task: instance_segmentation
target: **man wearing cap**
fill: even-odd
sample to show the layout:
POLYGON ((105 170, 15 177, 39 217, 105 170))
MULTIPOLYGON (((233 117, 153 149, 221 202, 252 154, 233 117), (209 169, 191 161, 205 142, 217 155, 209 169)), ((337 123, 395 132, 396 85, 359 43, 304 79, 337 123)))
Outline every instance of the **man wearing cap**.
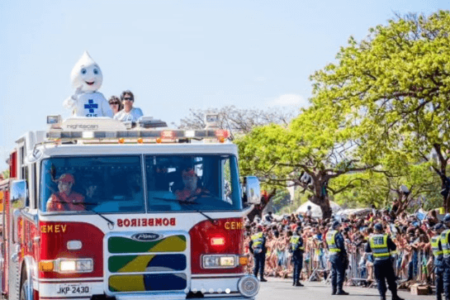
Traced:
POLYGON ((348 295, 348 293, 343 290, 343 285, 345 277, 347 254, 345 247, 345 242, 343 237, 339 230, 340 230, 341 226, 340 222, 336 221, 332 224, 332 230, 329 231, 326 236, 326 241, 328 246, 329 252, 329 259, 332 265, 332 274, 331 272, 332 280, 332 295, 348 295))
POLYGON ((266 252, 266 248, 265 243, 266 243, 266 239, 263 232, 263 227, 260 225, 258 225, 256 233, 252 235, 249 245, 249 251, 253 254, 255 266, 254 267, 254 274, 256 278, 259 271, 260 275, 260 282, 264 282, 268 281, 264 278, 265 256, 266 252))
POLYGON ((383 225, 377 222, 374 227, 375 234, 370 237, 365 249, 365 253, 373 253, 374 261, 374 269, 377 282, 377 287, 382 300, 386 300, 386 279, 390 290, 391 291, 393 300, 403 300, 398 296, 397 291, 396 277, 391 259, 391 252, 396 250, 396 246, 388 235, 383 233, 383 225))
POLYGON ((445 228, 442 223, 439 223, 434 226, 434 230, 435 234, 431 239, 431 243, 432 251, 434 259, 435 273, 436 297, 437 300, 442 300, 443 286, 444 265, 443 254, 443 248, 441 242, 441 234, 445 228))
POLYGON ((444 224, 447 229, 442 232, 440 240, 443 251, 444 262, 443 267, 444 267, 443 288, 446 300, 450 300, 450 236, 449 238, 450 232, 450 214, 446 214, 443 220, 444 224))
POLYGON ((68 173, 63 174, 57 179, 59 192, 53 193, 47 203, 47 211, 81 211, 85 210, 84 201, 84 196, 72 191, 72 188, 75 183, 75 180, 72 174, 68 173))
POLYGON ((292 261, 294 265, 293 276, 293 286, 304 286, 304 285, 300 283, 300 276, 303 265, 303 254, 304 250, 303 239, 301 235, 301 227, 297 226, 294 234, 290 239, 290 251, 292 254, 292 261))

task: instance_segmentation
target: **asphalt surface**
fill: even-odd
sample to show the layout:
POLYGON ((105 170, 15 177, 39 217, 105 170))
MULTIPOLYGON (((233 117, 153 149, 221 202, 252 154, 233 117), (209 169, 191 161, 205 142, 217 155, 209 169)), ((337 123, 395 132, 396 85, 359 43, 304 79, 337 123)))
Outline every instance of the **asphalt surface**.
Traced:
MULTIPOLYGON (((291 279, 287 280, 268 278, 268 282, 261 283, 261 287, 256 300, 286 300, 295 299, 320 300, 324 299, 329 300, 353 300, 360 299, 377 300, 379 299, 378 290, 374 288, 344 287, 344 290, 351 294, 348 296, 331 296, 331 286, 328 284, 316 282, 302 282, 306 287, 293 287, 291 279)), ((428 300, 435 299, 436 295, 420 296, 412 296, 409 291, 400 291, 398 295, 406 300, 415 300, 421 299, 428 300)), ((387 293, 387 299, 391 299, 390 290, 387 293)))

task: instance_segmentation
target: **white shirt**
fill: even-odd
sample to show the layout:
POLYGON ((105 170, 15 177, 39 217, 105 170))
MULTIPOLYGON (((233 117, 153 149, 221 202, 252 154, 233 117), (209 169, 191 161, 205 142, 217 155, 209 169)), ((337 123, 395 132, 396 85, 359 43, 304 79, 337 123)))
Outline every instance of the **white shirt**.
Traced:
POLYGON ((141 109, 139 108, 133 107, 128 113, 123 109, 120 111, 115 115, 114 114, 114 119, 118 120, 122 122, 129 122, 127 121, 137 122, 138 119, 143 116, 143 113, 141 109))
POLYGON ((87 117, 113 117, 113 113, 110 107, 108 102, 105 98, 102 93, 96 92, 90 93, 82 93, 76 96, 76 101, 71 98, 65 101, 64 106, 74 110, 73 113, 74 116, 87 117))

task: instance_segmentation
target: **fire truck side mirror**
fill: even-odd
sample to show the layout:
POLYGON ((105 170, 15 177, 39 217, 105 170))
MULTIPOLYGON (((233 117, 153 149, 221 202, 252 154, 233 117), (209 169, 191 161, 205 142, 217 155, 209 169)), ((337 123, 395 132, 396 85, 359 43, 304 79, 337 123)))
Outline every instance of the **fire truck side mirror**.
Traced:
POLYGON ((261 201, 260 183, 258 178, 255 176, 247 176, 245 179, 245 192, 247 203, 250 204, 259 205, 261 201))
POLYGON ((26 203, 28 196, 27 184, 25 180, 16 180, 12 182, 11 189, 11 202, 13 207, 16 208, 22 208, 26 206, 26 203))

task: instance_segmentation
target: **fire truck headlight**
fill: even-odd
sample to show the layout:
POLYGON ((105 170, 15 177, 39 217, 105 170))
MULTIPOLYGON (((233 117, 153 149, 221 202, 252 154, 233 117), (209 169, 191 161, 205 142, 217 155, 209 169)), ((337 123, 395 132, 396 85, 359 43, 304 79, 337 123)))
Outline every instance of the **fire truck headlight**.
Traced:
POLYGON ((87 259, 83 260, 77 260, 77 271, 80 272, 92 272, 93 270, 93 261, 90 259, 87 259))
POLYGON ((257 279, 253 276, 244 276, 239 280, 238 285, 238 289, 241 294, 245 297, 251 298, 252 297, 256 296, 259 290, 259 283, 257 279))
POLYGON ((235 255, 204 255, 203 258, 203 268, 207 269, 218 268, 232 268, 236 267, 238 260, 237 256, 235 255))
POLYGON ((60 262, 60 266, 59 270, 62 272, 75 272, 76 270, 76 262, 73 260, 63 260, 61 261, 60 262))
POLYGON ((59 262, 59 269, 58 271, 62 273, 81 273, 92 272, 93 270, 93 260, 91 259, 60 259, 59 262))

